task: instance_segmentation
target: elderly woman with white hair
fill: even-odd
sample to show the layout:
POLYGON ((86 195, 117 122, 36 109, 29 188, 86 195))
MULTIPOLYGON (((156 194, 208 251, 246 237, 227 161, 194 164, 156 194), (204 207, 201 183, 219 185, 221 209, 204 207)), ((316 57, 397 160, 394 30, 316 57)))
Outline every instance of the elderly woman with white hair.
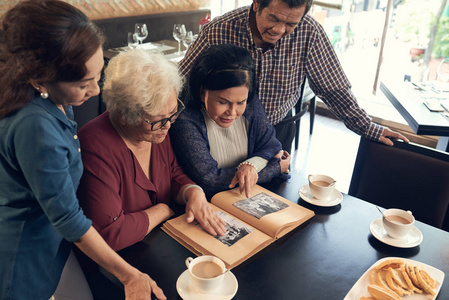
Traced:
POLYGON ((185 107, 177 97, 182 87, 182 81, 176 65, 168 61, 162 55, 146 53, 142 50, 131 50, 112 58, 105 72, 105 83, 103 89, 103 100, 107 106, 107 111, 84 126, 79 132, 84 171, 78 191, 81 206, 105 240, 116 251, 141 241, 153 228, 173 215, 172 208, 175 202, 186 206, 187 221, 192 222, 195 218, 207 232, 213 235, 223 235, 225 231, 224 222, 216 215, 208 202, 202 189, 189 179, 178 164, 167 132, 185 107))

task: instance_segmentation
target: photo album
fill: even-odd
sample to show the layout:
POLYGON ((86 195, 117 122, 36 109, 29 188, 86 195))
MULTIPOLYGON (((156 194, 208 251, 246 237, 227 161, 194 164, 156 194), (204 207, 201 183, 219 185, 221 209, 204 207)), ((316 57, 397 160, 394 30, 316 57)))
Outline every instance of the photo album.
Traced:
POLYGON ((252 196, 248 198, 240 194, 238 188, 218 193, 211 200, 211 204, 215 211, 226 223, 226 234, 222 236, 213 236, 203 230, 197 221, 187 224, 185 214, 165 222, 161 229, 188 249, 197 255, 213 255, 223 260, 229 269, 238 265, 273 242, 314 216, 314 212, 282 197, 256 184, 251 191, 252 196))

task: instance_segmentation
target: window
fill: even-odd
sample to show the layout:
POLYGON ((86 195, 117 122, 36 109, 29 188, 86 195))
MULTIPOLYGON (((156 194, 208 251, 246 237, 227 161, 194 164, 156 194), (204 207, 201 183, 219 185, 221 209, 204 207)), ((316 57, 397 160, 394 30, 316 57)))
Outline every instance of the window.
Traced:
MULTIPOLYGON (((346 73, 353 87, 353 91, 360 101, 384 102, 386 100, 373 95, 374 83, 377 69, 388 0, 316 0, 310 12, 324 27, 346 73)), ((434 21, 443 0, 393 0, 393 7, 385 41, 379 80, 390 80, 401 81, 405 79, 417 81, 422 79, 436 80, 436 68, 443 57, 449 57, 449 9, 447 5, 440 19, 439 28, 433 49, 433 56, 427 68, 423 64, 423 51, 427 50, 431 25, 434 21), (414 54, 413 50, 418 50, 422 52, 414 54)), ((252 0, 211 0, 211 9, 213 17, 227 12, 241 6, 251 5, 252 0)), ((382 92, 377 91, 377 95, 382 92)))

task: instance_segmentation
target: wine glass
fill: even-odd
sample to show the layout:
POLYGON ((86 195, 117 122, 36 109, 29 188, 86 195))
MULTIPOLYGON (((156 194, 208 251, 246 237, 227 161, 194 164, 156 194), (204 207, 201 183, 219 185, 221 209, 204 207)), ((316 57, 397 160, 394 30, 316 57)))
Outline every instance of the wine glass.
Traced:
POLYGON ((132 49, 137 47, 139 43, 139 42, 135 33, 129 32, 128 33, 128 47, 132 49))
POLYGON ((182 40, 182 42, 186 48, 185 52, 187 52, 188 49, 191 44, 193 43, 194 39, 193 33, 192 31, 188 31, 186 34, 186 35, 182 40))
POLYGON ((142 41, 146 39, 148 35, 148 32, 146 24, 142 23, 136 23, 135 26, 135 31, 136 37, 138 40, 140 45, 141 43, 142 45, 142 41))
POLYGON ((182 39, 186 36, 186 29, 184 24, 174 24, 173 32, 173 36, 176 41, 178 41, 178 51, 175 53, 178 55, 182 54, 181 53, 181 43, 182 39))
POLYGON ((440 86, 440 92, 441 94, 444 90, 445 92, 445 86, 447 89, 447 85, 449 85, 449 57, 445 58, 440 62, 440 63, 437 70, 437 79, 438 83, 440 86))

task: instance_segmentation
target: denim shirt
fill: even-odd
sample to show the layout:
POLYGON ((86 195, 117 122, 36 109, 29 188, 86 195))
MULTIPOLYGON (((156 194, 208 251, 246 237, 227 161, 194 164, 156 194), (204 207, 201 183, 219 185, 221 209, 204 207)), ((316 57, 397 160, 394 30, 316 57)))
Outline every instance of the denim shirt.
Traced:
MULTIPOLYGON (((0 295, 0 299, 49 299, 55 290, 70 250, 71 244, 85 234, 91 225, 91 221, 84 216, 76 197, 76 192, 83 169, 77 132, 76 122, 71 120, 49 100, 38 97, 22 108, 0 119, 0 295)), ((66 109, 67 115, 73 119, 72 109, 69 105, 66 109)))

